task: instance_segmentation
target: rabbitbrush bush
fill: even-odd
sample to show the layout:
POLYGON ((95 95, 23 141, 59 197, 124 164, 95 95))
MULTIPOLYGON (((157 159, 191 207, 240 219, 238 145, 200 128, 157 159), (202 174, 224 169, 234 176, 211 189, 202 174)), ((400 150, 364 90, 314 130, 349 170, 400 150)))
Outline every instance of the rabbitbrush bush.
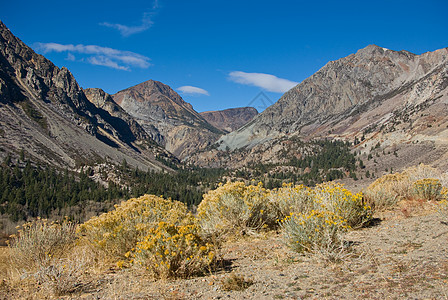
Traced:
POLYGON ((187 207, 180 202, 151 195, 146 195, 138 198, 134 198, 117 205, 115 210, 90 220, 80 226, 80 232, 87 241, 117 260, 117 267, 127 266, 142 267, 147 270, 156 278, 179 277, 185 277, 203 272, 215 262, 215 253, 213 245, 202 240, 199 228, 194 217, 187 211, 187 207))
POLYGON ((369 222, 372 218, 372 208, 364 203, 363 194, 361 193, 354 194, 341 184, 331 182, 327 182, 316 186, 313 190, 313 201, 312 201, 314 210, 328 211, 342 218, 347 225, 352 228, 360 227, 369 222))
POLYGON ((330 182, 321 184, 317 185, 313 189, 300 185, 293 186, 289 184, 285 185, 281 188, 272 191, 269 196, 271 203, 278 211, 278 218, 282 219, 289 216, 293 213, 300 214, 306 214, 313 210, 320 211, 326 211, 331 212, 343 218, 349 227, 359 227, 371 220, 372 216, 372 210, 370 206, 365 205, 362 193, 353 194, 341 184, 330 182))
POLYGON ((415 181, 412 186, 412 190, 414 195, 422 199, 431 200, 440 200, 443 198, 442 189, 442 185, 438 179, 431 178, 428 178, 424 179, 420 179, 415 181))
POLYGON ((313 198, 312 189, 303 185, 282 184, 284 185, 280 188, 272 190, 269 196, 269 200, 276 211, 277 209, 277 219, 282 219, 294 212, 299 212, 303 213, 309 211, 313 208, 313 198))
POLYGON ((397 173, 392 174, 388 174, 381 177, 376 180, 365 190, 364 194, 368 203, 376 209, 374 210, 382 210, 387 209, 396 205, 399 200, 408 195, 409 178, 403 174, 397 173))
POLYGON ((90 219, 79 227, 79 231, 87 242, 103 252, 112 258, 119 259, 123 259, 126 253, 136 246, 137 242, 147 235, 147 232, 156 227, 159 222, 165 222, 176 225, 181 224, 183 220, 187 215, 187 208, 183 203, 166 199, 152 195, 145 195, 138 198, 133 198, 123 202, 119 205, 115 205, 115 210, 90 219))
POLYGON ((382 210, 390 208, 396 205, 398 201, 405 199, 418 198, 429 200, 440 200, 443 196, 442 190, 448 183, 448 176, 436 169, 421 163, 419 166, 408 168, 401 173, 388 174, 379 178, 370 185, 364 192, 367 202, 377 210, 382 210))
POLYGON ((294 211, 291 207, 292 212, 280 221, 280 224, 285 242, 294 250, 298 252, 324 253, 327 258, 334 257, 345 249, 342 238, 343 234, 349 229, 353 227, 359 227, 370 221, 372 217, 372 212, 371 208, 363 203, 363 198, 361 193, 355 194, 346 189, 340 184, 329 182, 317 186, 309 192, 308 205, 300 205, 298 210, 294 211))
POLYGON ((329 211, 317 211, 313 210, 307 214, 293 213, 282 220, 281 221, 281 227, 283 231, 283 236, 286 243, 296 252, 313 252, 323 247, 338 247, 342 241, 341 234, 349 229, 349 227, 343 218, 329 211))
POLYGON ((212 237, 218 240, 223 237, 229 234, 253 234, 265 228, 272 228, 276 223, 276 213, 267 199, 269 191, 262 187, 261 182, 257 185, 247 185, 243 182, 229 182, 209 192, 203 196, 203 200, 198 207, 198 220, 203 232, 208 238, 212 237))
POLYGON ((181 277, 186 277, 207 271, 216 259, 215 251, 213 245, 205 242, 201 237, 199 230, 194 218, 190 216, 186 218, 184 224, 180 225, 175 225, 171 223, 161 222, 156 227, 149 230, 147 235, 142 240, 138 242, 135 248, 128 252, 126 256, 132 258, 131 261, 134 265, 141 266, 150 271, 156 278, 181 277))

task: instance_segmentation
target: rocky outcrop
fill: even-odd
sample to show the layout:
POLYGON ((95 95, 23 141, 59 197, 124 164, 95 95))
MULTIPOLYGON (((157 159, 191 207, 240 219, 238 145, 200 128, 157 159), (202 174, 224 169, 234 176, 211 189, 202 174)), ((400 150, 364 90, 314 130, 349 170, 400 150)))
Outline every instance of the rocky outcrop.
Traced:
POLYGON ((112 117, 111 123, 116 122, 118 127, 124 128, 128 127, 130 131, 126 136, 132 136, 134 139, 141 140, 151 139, 158 143, 163 143, 163 138, 158 130, 153 126, 147 126, 146 131, 141 127, 138 122, 116 103, 114 101, 112 97, 101 89, 97 88, 89 88, 83 90, 88 100, 94 104, 97 107, 108 112, 112 117), (123 122, 127 125, 121 124, 117 124, 123 122))
POLYGON ((71 73, 65 67, 59 68, 46 58, 36 53, 11 33, 5 25, 0 22, 0 122, 1 134, 0 138, 1 156, 7 153, 17 153, 22 149, 33 159, 64 167, 75 167, 81 164, 88 164, 105 160, 120 163, 125 159, 129 164, 144 169, 165 169, 155 158, 158 152, 166 152, 154 143, 152 147, 145 146, 146 152, 138 149, 137 144, 151 144, 150 137, 134 128, 130 120, 124 120, 102 108, 94 105, 89 101, 71 73))
POLYGON ((252 120, 258 113, 256 109, 252 107, 243 107, 241 108, 234 108, 218 111, 213 111, 201 112, 200 115, 208 122, 215 127, 227 132, 228 133, 238 129, 252 120))
POLYGON ((142 83, 119 92, 112 96, 115 102, 119 104, 127 113, 137 120, 142 127, 148 132, 155 128, 160 132, 161 136, 159 142, 169 151, 178 157, 182 159, 216 141, 223 132, 209 124, 205 119, 196 112, 190 104, 186 102, 173 90, 169 86, 157 81, 150 80, 142 83))

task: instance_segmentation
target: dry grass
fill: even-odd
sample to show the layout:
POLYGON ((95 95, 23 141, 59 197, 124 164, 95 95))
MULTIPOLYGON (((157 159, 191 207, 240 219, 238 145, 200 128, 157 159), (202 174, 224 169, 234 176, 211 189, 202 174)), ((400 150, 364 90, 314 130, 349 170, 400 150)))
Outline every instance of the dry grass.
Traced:
POLYGON ((12 236, 8 250, 9 261, 8 272, 9 285, 11 289, 17 289, 17 287, 35 286, 39 287, 40 292, 49 295, 61 296, 75 292, 81 285, 83 276, 92 264, 94 260, 88 248, 77 245, 76 224, 66 221, 59 223, 46 221, 48 220, 38 219, 23 225, 15 236, 12 236))
POLYGON ((89 254, 86 248, 76 247, 65 257, 51 260, 47 265, 43 266, 34 273, 33 276, 42 289, 53 295, 58 296, 74 293, 82 286, 83 282, 82 280, 84 275, 93 263, 93 259, 89 254))
POLYGON ((46 219, 38 219, 34 221, 26 223, 21 227, 16 235, 12 236, 9 247, 10 252, 11 264, 16 274, 21 277, 26 277, 34 274, 43 268, 50 266, 54 260, 63 258, 74 247, 76 238, 76 224, 66 221, 61 223, 53 222, 49 223, 46 219))
POLYGON ((235 273, 231 273, 226 277, 221 280, 221 286, 224 291, 242 291, 253 285, 253 281, 249 279, 246 279, 243 275, 239 275, 235 273))

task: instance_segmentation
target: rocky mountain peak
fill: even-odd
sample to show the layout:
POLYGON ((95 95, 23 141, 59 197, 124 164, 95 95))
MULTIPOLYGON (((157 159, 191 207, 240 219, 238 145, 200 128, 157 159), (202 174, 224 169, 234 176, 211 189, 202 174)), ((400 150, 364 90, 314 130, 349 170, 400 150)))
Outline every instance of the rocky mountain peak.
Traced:
MULTIPOLYGON (((148 80, 142 83, 141 83, 117 93, 117 95, 126 93, 134 95, 138 101, 144 102, 148 102, 157 101, 158 98, 162 97, 166 97, 177 104, 188 108, 193 109, 190 103, 185 102, 180 95, 176 92, 169 86, 158 81, 152 80, 148 80)), ((117 99, 117 103, 121 105, 122 97, 116 96, 113 97, 117 99)))
POLYGON ((201 112, 200 115, 208 122, 215 127, 227 132, 231 132, 238 129, 252 120, 258 113, 256 109, 252 107, 243 107, 239 108, 232 108, 224 110, 218 111, 211 111, 201 112))
POLYGON ((144 128, 148 132, 156 128, 161 136, 160 140, 162 145, 169 151, 180 158, 184 158, 192 153, 204 148, 216 140, 223 132, 209 124, 200 114, 193 109, 192 105, 184 101, 181 96, 168 86, 160 82, 152 80, 149 80, 142 83, 118 92, 112 96, 114 100, 144 128))
POLYGON ((432 99, 443 102, 447 92, 448 80, 448 48, 416 55, 406 51, 394 51, 374 45, 370 45, 353 54, 335 61, 329 62, 317 72, 284 94, 276 103, 254 118, 251 123, 236 131, 222 137, 218 142, 221 148, 226 147, 233 149, 245 147, 253 147, 266 141, 294 135, 310 138, 320 136, 327 136, 330 132, 339 136, 352 136, 370 126, 379 128, 397 114, 409 115, 409 110, 416 112, 426 103, 432 99), (370 115, 373 110, 376 114, 370 115))

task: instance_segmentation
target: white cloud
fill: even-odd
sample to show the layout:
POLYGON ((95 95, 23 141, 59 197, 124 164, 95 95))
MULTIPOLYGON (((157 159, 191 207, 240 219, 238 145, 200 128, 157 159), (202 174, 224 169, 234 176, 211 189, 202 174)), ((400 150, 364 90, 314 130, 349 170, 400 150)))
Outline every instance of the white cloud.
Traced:
POLYGON ((138 33, 148 30, 153 24, 153 20, 152 22, 151 17, 157 13, 157 9, 161 6, 159 6, 159 1, 157 0, 153 0, 152 10, 144 13, 140 24, 135 26, 123 25, 124 24, 105 22, 99 23, 99 25, 111 28, 118 30, 123 37, 127 37, 132 35, 138 33))
POLYGON ((176 89, 178 90, 185 94, 198 95, 205 95, 209 96, 209 92, 201 88, 196 87, 192 86, 183 86, 176 89))
POLYGON ((75 61, 76 60, 75 56, 71 53, 68 53, 66 59, 66 60, 71 61, 75 61))
POLYGON ((90 63, 94 65, 98 65, 112 68, 116 69, 129 71, 129 67, 126 67, 118 65, 118 64, 109 58, 105 56, 93 56, 95 57, 90 57, 86 60, 90 63))
POLYGON ((136 26, 129 26, 121 24, 115 23, 103 22, 99 24, 99 25, 111 28, 113 28, 119 31, 121 35, 125 37, 148 30, 153 24, 148 14, 144 14, 144 16, 140 25, 136 26))
POLYGON ((289 80, 277 77, 273 75, 262 73, 248 73, 240 71, 234 71, 229 73, 229 79, 237 83, 248 85, 256 86, 271 92, 284 93, 290 89, 298 84, 298 82, 294 82, 289 80))
POLYGON ((86 56, 86 61, 94 65, 99 65, 121 70, 130 70, 130 67, 147 68, 152 65, 148 62, 151 60, 147 57, 130 51, 124 51, 106 47, 102 47, 97 45, 84 45, 80 44, 76 45, 70 44, 46 43, 36 43, 35 45, 36 49, 44 53, 55 52, 68 52, 68 59, 75 59, 74 53, 82 54, 86 56))

